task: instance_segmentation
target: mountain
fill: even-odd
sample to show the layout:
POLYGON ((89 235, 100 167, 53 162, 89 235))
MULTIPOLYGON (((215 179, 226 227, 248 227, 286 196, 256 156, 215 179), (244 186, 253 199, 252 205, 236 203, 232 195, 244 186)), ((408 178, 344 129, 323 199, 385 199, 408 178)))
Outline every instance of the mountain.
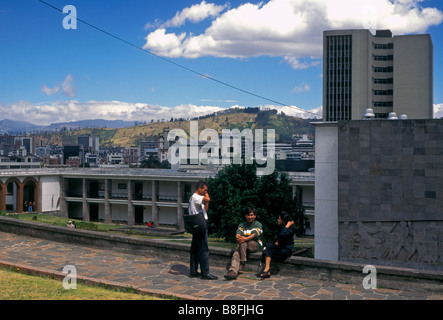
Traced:
MULTIPOLYGON (((198 121, 199 132, 207 128, 213 129, 220 133, 225 129, 239 129, 240 131, 244 129, 264 129, 264 134, 266 134, 266 129, 274 129, 276 134, 276 141, 280 142, 292 140, 294 134, 305 134, 314 135, 314 128, 310 123, 316 120, 311 119, 302 119, 287 115, 283 113, 278 114, 276 110, 261 110, 258 108, 248 108, 244 109, 231 109, 192 119, 194 121, 198 121)), ((140 142, 148 140, 162 132, 164 128, 175 129, 181 129, 189 134, 190 126, 190 121, 182 119, 166 122, 153 122, 144 124, 140 124, 130 122, 130 126, 122 128, 112 128, 108 126, 105 128, 87 128, 71 130, 68 128, 56 131, 41 131, 35 134, 36 141, 44 141, 48 144, 54 144, 61 145, 63 138, 69 138, 75 140, 79 136, 87 135, 99 137, 101 146, 112 146, 127 147, 140 145, 140 142)))
MULTIPOLYGON (((71 122, 55 123, 48 126, 37 126, 23 121, 0 120, 0 133, 16 134, 26 132, 31 133, 39 141, 45 141, 45 143, 61 145, 62 138, 71 138, 75 140, 78 136, 89 135, 99 137, 101 146, 117 146, 126 147, 139 145, 141 141, 145 141, 162 132, 165 127, 181 129, 189 134, 190 122, 182 119, 165 122, 140 123, 129 121, 97 119, 71 122)), ((274 129, 276 134, 276 140, 280 142, 291 140, 294 134, 305 134, 314 135, 314 127, 309 123, 319 120, 309 119, 302 119, 288 114, 290 110, 284 110, 287 112, 279 112, 273 109, 249 108, 231 108, 211 114, 192 119, 198 122, 199 131, 209 127, 220 133, 225 129, 253 129, 265 129, 274 129)))
POLYGON ((61 129, 65 127, 68 129, 94 128, 121 128, 128 127, 134 125, 134 122, 129 121, 117 120, 91 119, 93 120, 83 120, 79 121, 67 122, 54 123, 43 128, 43 130, 52 130, 61 129))
POLYGON ((16 134, 22 132, 29 132, 41 129, 41 126, 39 126, 23 121, 17 121, 6 119, 2 120, 0 120, 0 134, 16 134))
POLYGON ((109 120, 97 119, 67 122, 53 123, 47 126, 41 126, 35 125, 31 123, 23 121, 18 121, 6 119, 0 121, 0 134, 15 134, 19 133, 28 132, 27 133, 40 130, 52 131, 65 128, 68 129, 96 128, 123 128, 133 126, 134 122, 129 121, 117 120, 109 120))

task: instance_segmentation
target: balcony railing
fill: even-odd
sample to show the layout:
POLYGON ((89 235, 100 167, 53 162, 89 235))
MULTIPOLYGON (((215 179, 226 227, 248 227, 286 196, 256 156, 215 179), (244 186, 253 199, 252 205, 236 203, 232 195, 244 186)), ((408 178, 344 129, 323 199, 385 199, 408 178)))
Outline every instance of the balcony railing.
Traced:
POLYGON ((76 191, 66 191, 66 197, 73 197, 82 198, 83 196, 83 195, 81 191, 80 192, 76 191))
POLYGON ((132 199, 135 200, 148 201, 152 201, 152 194, 133 194, 132 199))
MULTIPOLYGON (((139 194, 141 193, 132 194, 132 200, 143 201, 152 201, 152 194, 148 193, 139 194)), ((124 192, 110 192, 109 195, 109 199, 120 200, 128 200, 128 194, 124 192)), ((159 195, 156 201, 165 202, 177 202, 179 198, 175 195, 159 195)), ((87 192, 86 197, 93 199, 105 199, 105 191, 99 191, 97 192, 87 192)), ((66 191, 66 197, 78 198, 82 198, 83 196, 82 192, 70 191, 66 191)))
POLYGON ((159 195, 158 197, 158 201, 169 202, 177 202, 178 198, 177 196, 169 195, 159 195))
POLYGON ((127 200, 128 198, 128 194, 126 193, 111 192, 109 195, 109 199, 123 200, 127 200))

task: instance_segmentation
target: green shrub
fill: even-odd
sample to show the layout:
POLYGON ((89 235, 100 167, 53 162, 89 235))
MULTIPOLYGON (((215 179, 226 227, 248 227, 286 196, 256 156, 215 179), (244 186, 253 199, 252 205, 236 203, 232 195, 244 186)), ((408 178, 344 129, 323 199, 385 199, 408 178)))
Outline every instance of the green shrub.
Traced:
POLYGON ((89 230, 94 231, 98 231, 99 229, 97 225, 91 222, 87 222, 79 221, 81 222, 76 223, 76 227, 79 229, 89 230))

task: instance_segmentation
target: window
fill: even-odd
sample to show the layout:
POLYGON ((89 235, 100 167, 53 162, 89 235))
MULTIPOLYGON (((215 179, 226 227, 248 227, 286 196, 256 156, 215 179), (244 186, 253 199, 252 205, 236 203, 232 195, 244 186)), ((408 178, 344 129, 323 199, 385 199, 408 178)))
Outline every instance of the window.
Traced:
POLYGON ((393 55, 389 55, 385 56, 376 55, 375 57, 374 55, 374 61, 393 61, 393 55))
POLYGON ((379 50, 389 50, 393 49, 393 43, 389 43, 387 44, 374 44, 374 49, 379 50))
POLYGON ((385 102, 374 102, 374 107, 393 107, 393 103, 392 101, 389 101, 385 102))
POLYGON ((374 95, 378 96, 382 96, 393 95, 393 90, 374 90, 374 95))
POLYGON ((393 78, 381 79, 379 79, 375 78, 374 80, 374 84, 393 84, 393 78))
POLYGON ((374 72, 377 73, 389 73, 393 72, 393 67, 374 67, 374 72))

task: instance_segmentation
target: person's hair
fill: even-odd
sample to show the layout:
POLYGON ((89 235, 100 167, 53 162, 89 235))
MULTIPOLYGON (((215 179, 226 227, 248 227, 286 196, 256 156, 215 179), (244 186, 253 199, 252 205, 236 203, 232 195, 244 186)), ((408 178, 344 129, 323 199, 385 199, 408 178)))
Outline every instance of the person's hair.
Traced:
POLYGON ((290 215, 285 211, 281 211, 281 213, 279 215, 284 223, 284 224, 288 224, 286 223, 293 220, 292 219, 290 215))
POLYGON ((250 213, 251 212, 255 213, 253 214, 256 215, 256 211, 255 208, 251 207, 247 207, 245 210, 245 213, 244 214, 246 215, 250 213))
POLYGON ((207 186, 206 182, 202 180, 201 180, 199 181, 198 181, 196 185, 196 189, 203 188, 205 186, 207 186))

